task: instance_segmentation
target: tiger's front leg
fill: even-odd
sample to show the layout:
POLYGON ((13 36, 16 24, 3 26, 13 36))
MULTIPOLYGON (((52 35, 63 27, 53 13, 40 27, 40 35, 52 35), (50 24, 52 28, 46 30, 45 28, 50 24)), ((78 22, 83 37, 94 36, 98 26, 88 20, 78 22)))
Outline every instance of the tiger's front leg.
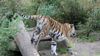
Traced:
POLYGON ((63 40, 62 42, 65 46, 66 47, 66 51, 67 51, 69 56, 76 56, 77 55, 75 51, 73 50, 73 46, 71 44, 73 43, 70 43, 68 39, 67 40, 63 40))

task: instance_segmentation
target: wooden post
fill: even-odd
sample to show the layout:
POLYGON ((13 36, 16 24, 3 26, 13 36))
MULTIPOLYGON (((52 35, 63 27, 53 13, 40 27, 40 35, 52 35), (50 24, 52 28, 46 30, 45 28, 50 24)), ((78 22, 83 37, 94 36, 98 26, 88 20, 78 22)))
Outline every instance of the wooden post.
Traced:
POLYGON ((31 38, 29 34, 25 29, 23 21, 20 20, 20 21, 17 26, 19 30, 19 31, 16 36, 15 39, 15 41, 22 55, 23 56, 40 56, 36 49, 35 49, 33 44, 32 46, 30 39, 31 41, 31 38))

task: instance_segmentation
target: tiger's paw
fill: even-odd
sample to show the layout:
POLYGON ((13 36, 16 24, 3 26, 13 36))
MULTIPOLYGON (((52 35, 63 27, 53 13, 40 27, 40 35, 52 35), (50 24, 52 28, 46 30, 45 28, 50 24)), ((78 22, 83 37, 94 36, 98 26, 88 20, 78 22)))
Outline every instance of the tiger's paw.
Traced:
POLYGON ((57 56, 59 55, 55 52, 51 52, 51 55, 53 56, 57 56))
POLYGON ((58 56, 58 54, 56 53, 54 53, 50 55, 54 56, 58 56))

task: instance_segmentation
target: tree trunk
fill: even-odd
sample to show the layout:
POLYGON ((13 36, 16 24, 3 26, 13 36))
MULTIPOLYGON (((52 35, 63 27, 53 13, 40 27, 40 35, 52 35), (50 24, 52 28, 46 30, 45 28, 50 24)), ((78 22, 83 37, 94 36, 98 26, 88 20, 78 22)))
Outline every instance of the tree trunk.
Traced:
POLYGON ((31 38, 29 34, 25 29, 23 21, 20 21, 20 22, 17 26, 19 30, 19 31, 16 36, 15 39, 17 45, 22 55, 23 56, 40 56, 37 51, 34 47, 34 45, 32 45, 30 40, 31 38))

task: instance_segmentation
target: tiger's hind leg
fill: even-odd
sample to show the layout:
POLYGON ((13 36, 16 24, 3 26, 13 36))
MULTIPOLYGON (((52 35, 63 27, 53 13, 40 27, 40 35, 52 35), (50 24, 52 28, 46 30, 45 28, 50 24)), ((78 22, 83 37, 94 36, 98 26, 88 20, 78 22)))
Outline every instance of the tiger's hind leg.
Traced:
POLYGON ((38 38, 39 34, 41 31, 39 27, 35 27, 37 28, 35 29, 31 38, 31 43, 36 45, 37 43, 38 38))
POLYGON ((51 55, 53 56, 57 56, 58 55, 56 51, 57 47, 57 43, 55 41, 51 41, 51 55))

